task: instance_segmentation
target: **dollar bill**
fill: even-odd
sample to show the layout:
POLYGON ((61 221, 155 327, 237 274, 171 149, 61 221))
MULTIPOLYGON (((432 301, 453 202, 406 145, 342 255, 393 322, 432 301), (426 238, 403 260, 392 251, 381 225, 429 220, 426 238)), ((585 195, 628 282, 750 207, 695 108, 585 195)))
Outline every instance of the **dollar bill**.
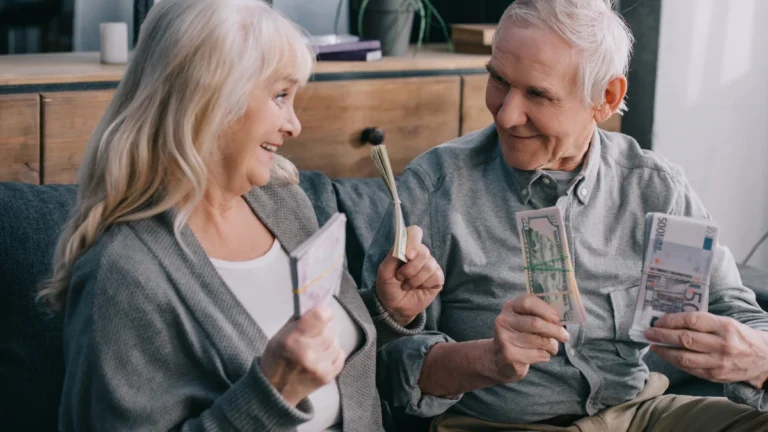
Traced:
POLYGON ((687 311, 707 311, 708 306, 710 273, 718 240, 719 231, 712 221, 655 213, 650 213, 646 216, 643 266, 640 286, 630 336, 634 341, 650 343, 644 336, 645 331, 651 327, 657 319, 666 314, 687 311))
POLYGON ((560 315, 560 324, 578 324, 586 321, 586 313, 579 293, 571 260, 562 212, 558 206, 537 210, 518 212, 516 218, 522 246, 526 286, 528 292, 541 298, 556 309, 560 315))
POLYGON ((396 186, 395 179, 386 148, 384 145, 377 145, 372 147, 371 154, 372 158, 393 199, 395 219, 395 235, 393 251, 393 256, 403 262, 407 262, 406 254, 407 240, 407 233, 403 215, 402 208, 396 186))

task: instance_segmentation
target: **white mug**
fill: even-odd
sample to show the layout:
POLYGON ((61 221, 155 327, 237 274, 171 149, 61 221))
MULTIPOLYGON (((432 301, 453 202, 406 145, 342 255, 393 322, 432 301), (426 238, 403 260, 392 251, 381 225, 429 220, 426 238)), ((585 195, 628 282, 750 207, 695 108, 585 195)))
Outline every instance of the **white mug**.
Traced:
POLYGON ((123 22, 107 22, 100 24, 100 59, 101 63, 110 64, 123 64, 128 62, 128 30, 127 23, 123 22))

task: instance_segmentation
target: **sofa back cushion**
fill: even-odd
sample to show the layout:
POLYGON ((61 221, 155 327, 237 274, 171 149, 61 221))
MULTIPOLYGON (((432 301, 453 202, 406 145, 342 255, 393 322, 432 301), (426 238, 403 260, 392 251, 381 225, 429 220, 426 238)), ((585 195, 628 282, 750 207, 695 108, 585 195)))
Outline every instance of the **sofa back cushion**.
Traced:
POLYGON ((49 275, 55 244, 59 233, 75 200, 76 190, 74 186, 66 185, 39 186, 18 183, 0 183, 0 404, 3 408, 1 423, 3 430, 23 430, 50 431, 58 429, 56 422, 63 377, 61 319, 43 310, 35 301, 36 286, 49 275))

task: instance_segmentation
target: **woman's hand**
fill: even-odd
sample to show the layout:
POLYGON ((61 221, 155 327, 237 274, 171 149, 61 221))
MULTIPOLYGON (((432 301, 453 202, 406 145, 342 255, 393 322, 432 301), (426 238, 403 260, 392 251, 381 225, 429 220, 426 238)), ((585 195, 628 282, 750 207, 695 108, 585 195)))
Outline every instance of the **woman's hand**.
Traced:
POLYGON ((332 382, 340 373, 344 365, 345 355, 339 347, 331 325, 332 313, 329 307, 324 306, 309 311, 301 319, 288 322, 268 343, 260 362, 261 371, 288 403, 294 406, 316 390, 332 382))
POLYGON ((382 305, 398 324, 405 326, 412 322, 418 314, 425 310, 441 290, 444 283, 444 274, 426 246, 422 242, 423 234, 421 229, 417 226, 411 226, 407 228, 408 239, 406 249, 406 256, 409 261, 405 264, 393 257, 391 251, 379 266, 376 284, 376 294, 382 305))

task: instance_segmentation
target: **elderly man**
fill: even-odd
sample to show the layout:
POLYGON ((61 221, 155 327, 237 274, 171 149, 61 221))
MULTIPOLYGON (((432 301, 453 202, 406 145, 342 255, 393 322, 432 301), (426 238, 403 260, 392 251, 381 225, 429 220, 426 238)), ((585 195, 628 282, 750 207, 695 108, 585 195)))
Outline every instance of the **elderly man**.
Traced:
MULTIPOLYGON (((733 257, 725 247, 717 251, 711 279, 709 313, 670 314, 658 320, 646 336, 649 340, 685 348, 651 346, 656 353, 681 369, 708 380, 723 382, 728 399, 663 395, 669 381, 662 374, 650 374, 642 359, 649 346, 629 339, 641 270, 645 214, 652 211, 701 218, 710 217, 679 168, 657 154, 642 150, 632 137, 600 130, 595 126, 623 108, 632 35, 608 0, 516 0, 505 13, 496 32, 485 99, 496 125, 432 149, 412 162, 398 182, 407 224, 424 226, 424 240, 447 276, 443 291, 428 310, 427 330, 389 344, 380 352, 380 388, 391 408, 420 417, 438 416, 431 425, 434 431, 568 430, 573 431, 707 430, 768 431, 768 396, 764 390, 768 376, 768 315, 758 307, 753 293, 742 285, 733 257), (575 274, 588 317, 584 324, 560 326, 556 311, 540 299, 526 295, 523 260, 515 217, 517 211, 556 206, 562 208, 568 232, 575 274)), ((364 286, 374 286, 377 269, 394 236, 391 207, 373 241, 364 268, 364 286)))

